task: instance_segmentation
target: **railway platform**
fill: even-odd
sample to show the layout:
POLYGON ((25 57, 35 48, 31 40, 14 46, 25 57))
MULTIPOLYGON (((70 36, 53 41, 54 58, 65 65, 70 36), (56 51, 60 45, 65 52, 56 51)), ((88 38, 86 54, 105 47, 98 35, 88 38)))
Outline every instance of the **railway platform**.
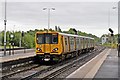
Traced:
POLYGON ((120 57, 118 57, 117 49, 106 49, 98 55, 82 66, 72 73, 65 78, 79 78, 83 79, 83 80, 87 78, 102 79, 118 80, 120 79, 120 75, 119 73, 120 69, 119 65, 120 67, 120 57))
MULTIPOLYGON (((14 52, 14 56, 13 54, 11 55, 9 55, 8 51, 6 56, 1 56, 0 59, 0 63, 9 62, 9 61, 13 61, 26 58, 30 57, 34 57, 35 56, 35 52, 32 48, 31 50, 26 50, 26 52, 25 54, 23 50, 18 50, 14 52)), ((1 54, 4 54, 2 52, 1 50, 1 54)))
POLYGON ((11 56, 12 55, 24 53, 34 52, 36 50, 32 49, 19 49, 21 50, 17 49, 19 50, 8 50, 6 51, 6 55, 4 55, 4 51, 0 51, 0 57, 11 56))

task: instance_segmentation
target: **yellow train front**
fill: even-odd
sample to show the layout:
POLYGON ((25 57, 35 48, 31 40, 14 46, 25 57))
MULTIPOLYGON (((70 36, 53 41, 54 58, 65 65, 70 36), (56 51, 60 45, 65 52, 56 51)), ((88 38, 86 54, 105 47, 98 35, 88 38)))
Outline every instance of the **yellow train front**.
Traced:
POLYGON ((52 60, 55 58, 59 58, 62 52, 61 35, 60 37, 59 34, 56 32, 50 32, 52 31, 47 32, 43 31, 45 32, 37 32, 36 35, 36 39, 35 37, 36 41, 35 39, 36 43, 36 54, 39 59, 39 60, 43 60, 47 61, 52 60))
POLYGON ((94 49, 94 39, 92 38, 81 36, 69 34, 61 33, 53 31, 46 31, 42 32, 38 32, 37 31, 35 40, 36 44, 36 54, 37 58, 41 61, 42 59, 42 61, 45 60, 43 61, 58 60, 62 60, 69 56, 76 56, 80 54, 78 53, 89 51, 94 49))

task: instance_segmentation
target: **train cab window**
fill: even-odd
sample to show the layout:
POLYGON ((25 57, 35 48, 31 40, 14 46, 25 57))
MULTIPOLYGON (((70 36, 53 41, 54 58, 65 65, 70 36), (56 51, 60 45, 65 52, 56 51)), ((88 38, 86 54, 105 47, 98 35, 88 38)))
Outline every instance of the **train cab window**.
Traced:
POLYGON ((43 44, 44 42, 44 35, 42 34, 38 34, 36 35, 37 39, 36 37, 37 41, 36 39, 37 44, 43 44))
POLYGON ((50 44, 51 42, 51 34, 45 34, 45 42, 46 44, 50 44))
POLYGON ((50 42, 50 37, 46 36, 45 41, 45 43, 49 44, 50 42))
POLYGON ((52 35, 52 44, 57 44, 58 42, 58 35, 52 35))

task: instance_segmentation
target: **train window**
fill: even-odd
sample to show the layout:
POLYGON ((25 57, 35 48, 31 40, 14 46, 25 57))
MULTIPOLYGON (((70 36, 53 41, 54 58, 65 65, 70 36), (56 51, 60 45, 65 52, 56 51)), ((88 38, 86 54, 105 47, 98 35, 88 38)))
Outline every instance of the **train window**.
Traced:
POLYGON ((70 36, 70 43, 72 46, 72 38, 70 36))
POLYGON ((74 38, 70 37, 70 44, 73 45, 74 45, 74 38))
POLYGON ((87 44, 87 38, 86 40, 86 46, 87 44))
POLYGON ((50 37, 46 36, 45 41, 45 43, 50 43, 50 37))
POLYGON ((37 44, 43 44, 44 42, 44 35, 42 34, 37 34, 37 44))
POLYGON ((85 44, 85 41, 83 37, 83 44, 85 44))
POLYGON ((81 37, 80 42, 81 40, 81 44, 83 44, 83 41, 81 37))
POLYGON ((79 44, 79 38, 76 39, 77 44, 79 44))
POLYGON ((52 35, 52 42, 53 44, 57 44, 58 42, 58 35, 52 35))
POLYGON ((51 42, 51 34, 45 34, 45 42, 46 44, 50 44, 51 42))

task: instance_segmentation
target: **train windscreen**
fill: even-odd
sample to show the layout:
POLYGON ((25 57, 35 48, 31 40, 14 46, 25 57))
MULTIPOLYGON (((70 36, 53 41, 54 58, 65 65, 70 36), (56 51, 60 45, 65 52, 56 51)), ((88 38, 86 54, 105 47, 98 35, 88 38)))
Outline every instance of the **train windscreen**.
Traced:
POLYGON ((43 41, 44 36, 41 34, 37 34, 36 39, 37 40, 37 44, 41 44, 44 43, 44 39, 43 41))
POLYGON ((58 42, 58 35, 56 34, 52 34, 52 44, 57 44, 58 42))
POLYGON ((58 44, 58 34, 44 33, 46 34, 37 34, 37 37, 36 35, 37 38, 36 37, 37 40, 37 44, 58 44))

